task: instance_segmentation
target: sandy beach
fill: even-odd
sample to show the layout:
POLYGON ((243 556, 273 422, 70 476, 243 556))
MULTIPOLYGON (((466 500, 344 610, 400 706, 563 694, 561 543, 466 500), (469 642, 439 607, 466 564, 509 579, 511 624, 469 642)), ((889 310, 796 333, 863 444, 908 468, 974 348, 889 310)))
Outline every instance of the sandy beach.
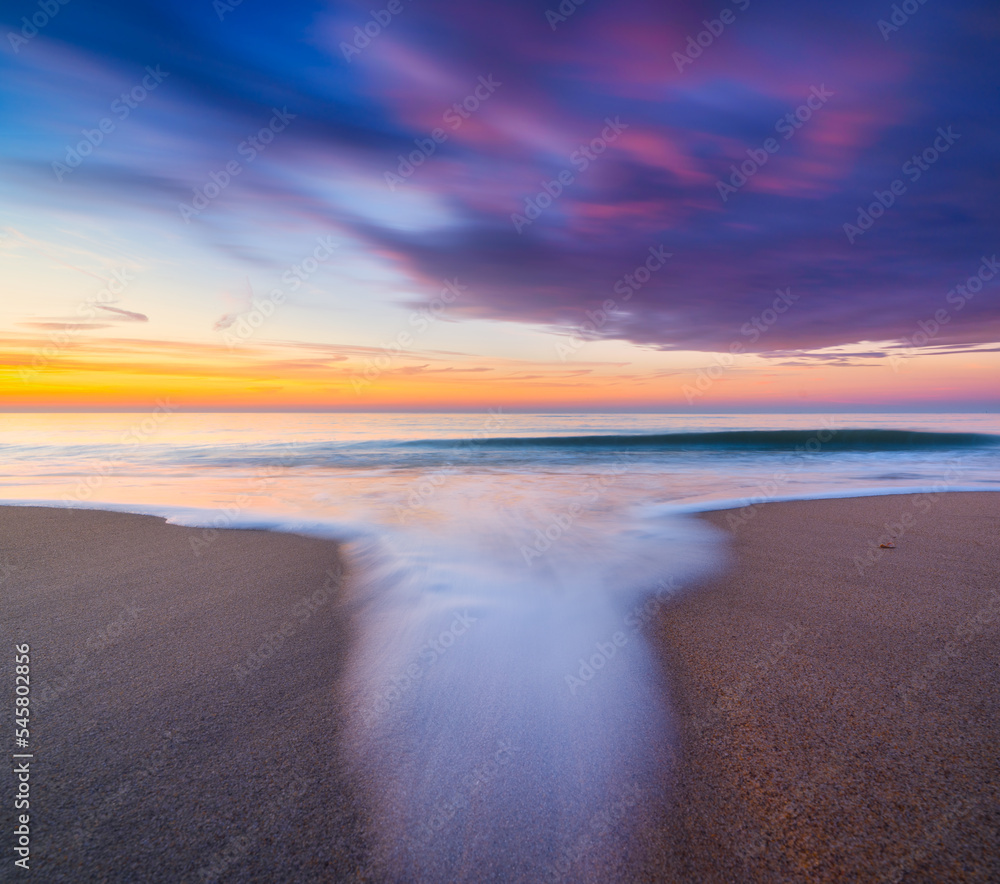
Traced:
MULTIPOLYGON (((335 543, 257 531, 207 531, 169 526, 160 518, 80 510, 0 507, 2 632, 5 649, 26 641, 31 647, 32 706, 32 873, 36 881, 352 881, 364 860, 364 828, 335 749, 343 719, 336 686, 347 647, 346 619, 340 598, 341 566, 335 543)), ((4 803, 5 831, 12 810, 4 803)))
POLYGON ((669 801, 656 836, 661 852, 653 868, 655 879, 667 881, 1000 881, 1000 494, 955 493, 775 503, 703 516, 732 535, 734 562, 725 576, 671 601, 660 610, 655 631, 680 729, 681 762, 665 785, 669 801), (895 549, 878 549, 895 534, 895 549))
MULTIPOLYGON (((649 632, 660 659, 677 727, 679 756, 664 746, 662 806, 647 819, 634 820, 648 851, 627 881, 988 881, 1000 879, 1000 598, 1000 494, 967 493, 776 503, 702 516, 732 536, 730 568, 724 575, 660 604, 649 632), (877 549, 893 534, 895 549, 877 549)), ((349 645, 350 619, 336 543, 258 531, 210 531, 174 527, 153 516, 2 506, 0 513, 0 626, 5 647, 30 642, 32 681, 32 866, 44 881, 369 881, 370 822, 364 817, 363 788, 338 759, 344 712, 338 687, 349 645)))

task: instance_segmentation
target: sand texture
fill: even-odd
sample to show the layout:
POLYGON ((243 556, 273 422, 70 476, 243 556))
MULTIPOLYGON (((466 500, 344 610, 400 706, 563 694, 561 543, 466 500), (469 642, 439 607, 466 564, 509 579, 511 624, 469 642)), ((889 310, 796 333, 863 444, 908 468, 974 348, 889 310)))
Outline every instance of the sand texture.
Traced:
MULTIPOLYGON (((659 659, 677 730, 677 746, 662 746, 662 805, 631 822, 644 848, 622 881, 1000 881, 1000 495, 969 493, 767 504, 703 517, 732 536, 728 571, 662 604, 648 633, 659 659), (893 534, 896 549, 874 551, 893 534)), ((32 824, 34 881, 377 881, 369 855, 375 839, 361 801, 366 783, 355 781, 341 760, 345 720, 341 682, 352 630, 338 547, 330 542, 256 531, 207 531, 174 527, 152 517, 60 509, 0 507, 0 639, 8 650, 21 641, 32 646, 32 824)), ((0 821, 7 832, 13 810, 4 802, 0 821)))
POLYGON ((664 786, 667 798, 653 878, 669 881, 1000 881, 1000 493, 951 493, 766 504, 704 516, 713 524, 732 533, 733 568, 724 576, 662 607, 653 638, 661 652, 679 727, 681 760, 664 786), (876 549, 894 535, 896 549, 876 549))
MULTIPOLYGON (((334 543, 256 531, 205 531, 171 526, 154 517, 59 509, 0 507, 0 628, 5 656, 21 641, 31 644, 32 714, 32 872, 27 875, 5 860, 0 879, 12 872, 39 882, 352 881, 364 858, 363 823, 353 801, 354 790, 337 763, 341 714, 336 687, 347 647, 346 622, 339 597, 340 563, 334 543)), ((5 800, 2 812, 5 833, 13 810, 5 800)))

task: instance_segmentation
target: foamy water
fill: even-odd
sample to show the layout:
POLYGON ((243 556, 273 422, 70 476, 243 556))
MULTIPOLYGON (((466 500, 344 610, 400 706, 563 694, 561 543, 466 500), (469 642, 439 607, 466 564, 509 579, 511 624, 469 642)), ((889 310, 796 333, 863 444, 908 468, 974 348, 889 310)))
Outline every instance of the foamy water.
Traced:
MULTIPOLYGON (((351 747, 362 766, 373 774, 384 841, 381 858, 393 880, 490 880, 493 868, 499 880, 541 880, 588 827, 590 818, 628 785, 634 805, 652 783, 650 749, 670 739, 651 662, 631 614, 652 588, 699 573, 714 554, 715 538, 705 529, 669 517, 652 522, 608 514, 582 519, 537 558, 524 556, 521 548, 535 539, 519 517, 499 511, 487 517, 469 515, 352 545, 353 560, 362 566, 364 650, 352 659, 349 682, 355 711, 351 747)), ((468 512, 468 500, 441 499, 440 508, 468 512)), ((580 857, 577 873, 595 858, 580 857)), ((620 834, 607 833, 611 850, 620 834)))
POLYGON ((726 547, 710 529, 686 516, 689 511, 757 500, 925 490, 1000 489, 1000 419, 983 415, 819 416, 475 415, 187 415, 166 407, 146 415, 6 415, 0 434, 4 470, 0 499, 159 513, 182 525, 269 528, 340 538, 352 565, 358 636, 348 666, 348 752, 371 796, 379 873, 388 879, 425 881, 604 880, 603 859, 628 848, 630 820, 655 787, 652 752, 670 744, 670 719, 640 627, 670 591, 722 564, 726 547))

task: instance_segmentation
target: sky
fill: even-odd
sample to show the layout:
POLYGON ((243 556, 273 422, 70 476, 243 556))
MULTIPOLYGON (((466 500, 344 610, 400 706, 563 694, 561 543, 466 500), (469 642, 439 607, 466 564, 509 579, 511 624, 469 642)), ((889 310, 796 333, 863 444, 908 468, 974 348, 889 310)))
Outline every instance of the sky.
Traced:
POLYGON ((994 2, 821 2, 746 0, 723 2, 366 0, 362 2, 7 0, 0 10, 0 285, 0 409, 143 409, 164 398, 189 409, 798 411, 803 410, 990 410, 1000 404, 1000 10, 994 2))

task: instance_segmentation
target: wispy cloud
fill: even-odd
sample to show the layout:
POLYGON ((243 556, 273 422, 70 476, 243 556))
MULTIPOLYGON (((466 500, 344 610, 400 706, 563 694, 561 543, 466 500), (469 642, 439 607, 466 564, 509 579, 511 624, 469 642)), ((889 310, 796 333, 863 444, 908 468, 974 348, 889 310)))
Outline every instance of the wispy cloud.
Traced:
POLYGON ((217 320, 212 327, 214 331, 223 331, 229 328, 245 313, 251 309, 253 300, 253 292, 249 277, 246 277, 244 289, 236 293, 225 292, 223 296, 225 301, 229 303, 232 309, 217 320))
POLYGON ((143 313, 134 312, 103 304, 95 304, 94 306, 107 312, 114 314, 114 318, 118 318, 124 321, 145 322, 149 322, 149 317, 143 313))

